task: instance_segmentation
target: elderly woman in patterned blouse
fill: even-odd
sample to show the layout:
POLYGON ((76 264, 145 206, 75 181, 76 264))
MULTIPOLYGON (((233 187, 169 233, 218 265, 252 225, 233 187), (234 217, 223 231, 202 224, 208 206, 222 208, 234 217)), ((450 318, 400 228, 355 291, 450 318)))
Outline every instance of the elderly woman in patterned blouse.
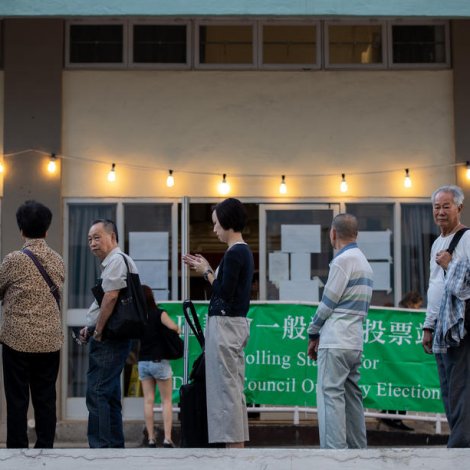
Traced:
POLYGON ((24 241, 22 250, 13 252, 7 255, 0 267, 0 297, 3 301, 3 316, 0 332, 0 340, 3 345, 3 371, 7 410, 7 448, 28 448, 27 423, 27 414, 30 392, 34 409, 36 436, 35 448, 53 448, 56 424, 56 395, 55 386, 59 368, 60 351, 63 341, 58 294, 53 293, 46 280, 47 275, 57 292, 62 288, 64 280, 64 264, 61 256, 49 247, 45 240, 52 218, 52 213, 47 207, 37 201, 27 201, 18 208, 16 215, 18 226, 24 241), (39 265, 45 270, 45 274, 41 273, 39 265))

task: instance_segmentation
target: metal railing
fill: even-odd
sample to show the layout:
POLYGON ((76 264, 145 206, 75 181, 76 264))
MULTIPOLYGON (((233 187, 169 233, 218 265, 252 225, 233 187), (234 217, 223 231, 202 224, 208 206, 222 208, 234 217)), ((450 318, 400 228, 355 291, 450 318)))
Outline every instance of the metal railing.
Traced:
MULTIPOLYGON (((393 414, 364 410, 365 417, 374 418, 382 418, 400 420, 409 420, 435 423, 435 434, 442 434, 442 423, 447 423, 447 420, 444 414, 437 413, 435 414, 430 413, 422 414, 393 414)), ((300 414, 317 414, 317 408, 311 407, 298 407, 300 406, 290 407, 262 406, 256 407, 247 407, 248 413, 293 413, 293 425, 300 425, 300 414)), ((161 406, 154 406, 154 412, 161 412, 162 410, 161 406)), ((175 405, 173 408, 173 412, 178 413, 181 409, 175 405)))

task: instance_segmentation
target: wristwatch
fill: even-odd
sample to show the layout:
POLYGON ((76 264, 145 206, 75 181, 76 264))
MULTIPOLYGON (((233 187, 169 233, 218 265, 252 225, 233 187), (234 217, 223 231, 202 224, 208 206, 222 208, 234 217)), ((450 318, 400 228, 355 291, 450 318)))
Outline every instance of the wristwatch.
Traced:
POLYGON ((213 274, 215 273, 211 270, 213 269, 208 269, 204 272, 203 276, 204 280, 209 281, 208 276, 210 274, 214 275, 213 274))
POLYGON ((103 334, 99 331, 95 329, 93 333, 93 336, 96 340, 97 338, 99 339, 102 335, 103 334))

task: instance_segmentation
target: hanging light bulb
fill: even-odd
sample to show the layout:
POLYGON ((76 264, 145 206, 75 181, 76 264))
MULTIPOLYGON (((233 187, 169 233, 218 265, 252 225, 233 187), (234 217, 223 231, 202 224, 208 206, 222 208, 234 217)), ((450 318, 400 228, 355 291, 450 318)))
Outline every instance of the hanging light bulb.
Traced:
POLYGON ((286 194, 287 192, 287 187, 285 179, 285 175, 282 175, 281 180, 280 186, 279 188, 279 192, 282 194, 286 194))
POLYGON ((3 162, 0 162, 0 174, 3 174, 4 170, 4 167, 3 162))
POLYGON ((107 178, 109 182, 113 182, 116 181, 115 163, 112 163, 112 165, 111 169, 108 174, 107 178))
POLYGON ((227 195, 228 194, 230 190, 230 186, 226 179, 226 174, 223 174, 223 176, 222 180, 219 184, 219 190, 220 194, 225 195, 227 195))
POLYGON ((468 160, 466 163, 466 175, 467 179, 470 179, 470 163, 468 160))
POLYGON ((175 183, 173 175, 173 170, 170 169, 169 172, 168 176, 166 181, 167 187, 173 187, 175 183))
POLYGON ((409 170, 408 168, 406 169, 405 170, 404 187, 407 188, 411 188, 412 186, 412 182, 409 174, 409 170))
POLYGON ((348 185, 345 178, 345 174, 343 173, 342 173, 342 179, 340 185, 340 191, 344 193, 345 191, 346 193, 348 189, 348 185))
POLYGON ((52 153, 47 168, 49 173, 55 173, 56 169, 57 169, 56 158, 56 157, 54 153, 52 153))

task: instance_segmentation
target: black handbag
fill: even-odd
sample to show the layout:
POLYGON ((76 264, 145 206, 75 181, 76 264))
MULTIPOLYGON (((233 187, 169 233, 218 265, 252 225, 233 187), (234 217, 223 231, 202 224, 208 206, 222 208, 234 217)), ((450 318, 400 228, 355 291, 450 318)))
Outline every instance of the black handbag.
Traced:
MULTIPOLYGON (((127 268, 126 287, 121 289, 113 311, 107 322, 103 331, 103 338, 119 340, 126 339, 138 339, 143 336, 148 320, 148 316, 145 298, 141 284, 139 275, 135 273, 130 272, 129 265, 126 256, 120 253, 123 257, 127 268)), ((104 293, 101 283, 91 289, 100 307, 104 293)))
POLYGON ((185 318, 187 322, 194 334, 200 345, 202 350, 201 354, 197 357, 193 363, 189 377, 190 381, 205 382, 205 352, 204 354, 205 340, 204 335, 193 303, 189 300, 185 300, 183 304, 183 310, 185 318), (188 312, 189 309, 190 315, 188 312))
POLYGON ((177 332, 168 328, 164 325, 162 325, 161 334, 159 339, 161 344, 162 359, 170 360, 182 358, 184 354, 184 343, 177 332))
POLYGON ((194 307, 191 301, 186 300, 183 305, 183 311, 188 324, 195 335, 203 351, 194 362, 192 368, 190 375, 190 382, 180 387, 180 413, 181 435, 181 447, 186 448, 194 448, 215 447, 208 442, 208 429, 205 375, 204 336, 194 307))

